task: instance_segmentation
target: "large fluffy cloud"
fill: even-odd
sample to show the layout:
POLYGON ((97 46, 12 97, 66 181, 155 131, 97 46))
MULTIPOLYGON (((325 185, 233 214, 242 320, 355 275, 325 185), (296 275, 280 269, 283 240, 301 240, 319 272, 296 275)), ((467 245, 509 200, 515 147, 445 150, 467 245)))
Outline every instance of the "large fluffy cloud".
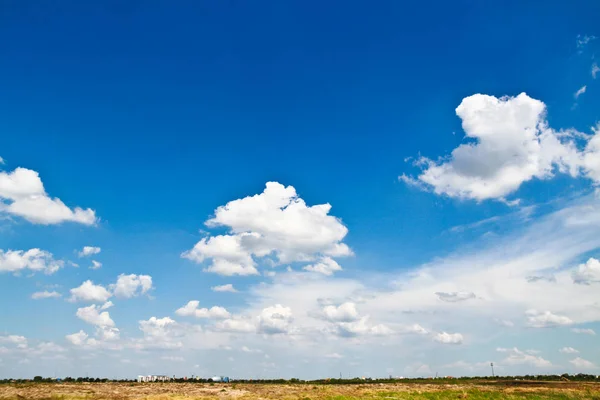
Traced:
POLYGON ((0 211, 13 215, 19 216, 33 223, 48 225, 70 221, 92 226, 96 221, 95 210, 76 207, 72 209, 65 205, 60 199, 49 197, 37 172, 26 168, 18 168, 11 172, 0 171, 0 211))
POLYGON ((190 250, 181 255, 200 264, 210 258, 211 264, 204 270, 224 275, 250 275, 257 274, 257 259, 271 256, 270 263, 309 262, 319 259, 319 263, 309 267, 314 271, 329 274, 342 268, 331 258, 352 255, 351 249, 343 242, 348 230, 337 217, 329 215, 331 206, 327 204, 309 206, 299 197, 292 186, 284 186, 276 182, 268 182, 263 193, 232 201, 216 209, 214 216, 205 223, 209 227, 227 227, 229 234, 208 237, 201 240, 190 250))
POLYGON ((6 251, 0 250, 0 272, 17 272, 25 270, 38 271, 42 271, 47 274, 51 274, 57 271, 63 266, 63 262, 54 259, 52 253, 35 248, 26 251, 20 250, 10 250, 6 251))
POLYGON ((480 200, 491 199, 502 199, 514 192, 524 183, 536 178, 543 179, 549 178, 557 171, 575 176, 579 175, 582 168, 596 182, 600 182, 600 138, 597 131, 588 143, 584 151, 579 151, 575 143, 582 135, 572 131, 564 131, 558 132, 550 128, 546 120, 546 108, 544 103, 522 93, 518 96, 497 98, 489 95, 475 94, 464 99, 455 111, 462 120, 462 125, 466 135, 473 142, 462 144, 452 151, 450 157, 435 161, 422 157, 417 163, 425 168, 417 180, 406 176, 400 177, 405 181, 424 185, 432 189, 436 193, 460 198, 480 200))

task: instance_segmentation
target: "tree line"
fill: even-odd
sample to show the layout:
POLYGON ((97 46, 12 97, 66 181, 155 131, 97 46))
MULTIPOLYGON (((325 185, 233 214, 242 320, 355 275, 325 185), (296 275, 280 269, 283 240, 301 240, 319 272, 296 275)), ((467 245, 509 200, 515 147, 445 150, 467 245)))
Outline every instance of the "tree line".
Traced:
MULTIPOLYGON (((456 377, 422 378, 368 378, 330 379, 304 380, 295 378, 289 379, 230 379, 230 383, 263 384, 353 384, 376 383, 395 383, 399 382, 408 383, 425 383, 434 381, 437 383, 450 383, 470 381, 488 382, 517 381, 572 381, 576 382, 587 381, 591 382, 595 381, 600 382, 600 376, 582 373, 573 375, 565 373, 561 375, 536 375, 506 376, 456 377)), ((76 377, 54 378, 48 377, 36 376, 32 379, 0 379, 0 384, 19 383, 60 383, 64 382, 73 383, 104 383, 108 382, 119 383, 136 383, 137 379, 118 379, 83 377, 76 377)), ((186 378, 180 377, 169 380, 170 382, 181 383, 214 383, 211 379, 199 378, 186 378)), ((148 382, 142 384, 162 384, 162 382, 148 382)))

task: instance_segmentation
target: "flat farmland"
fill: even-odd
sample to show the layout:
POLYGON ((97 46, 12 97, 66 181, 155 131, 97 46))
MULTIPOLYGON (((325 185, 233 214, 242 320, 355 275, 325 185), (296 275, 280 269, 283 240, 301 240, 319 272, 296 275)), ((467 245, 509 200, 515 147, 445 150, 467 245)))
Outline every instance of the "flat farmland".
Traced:
POLYGON ((21 400, 85 400, 106 399, 119 400, 140 399, 157 400, 210 399, 267 399, 332 400, 369 399, 373 400, 410 399, 543 399, 600 399, 600 383, 548 382, 486 382, 484 383, 456 383, 448 384, 426 383, 346 384, 270 384, 254 383, 250 384, 156 383, 34 383, 0 385, 0 399, 21 400))

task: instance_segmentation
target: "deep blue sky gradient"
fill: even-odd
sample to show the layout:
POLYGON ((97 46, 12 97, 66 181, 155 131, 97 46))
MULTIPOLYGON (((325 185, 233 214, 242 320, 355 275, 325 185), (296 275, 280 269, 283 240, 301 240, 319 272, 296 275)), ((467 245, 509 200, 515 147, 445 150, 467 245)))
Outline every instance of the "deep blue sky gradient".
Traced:
MULTIPOLYGON (((414 266, 454 250, 469 239, 469 234, 445 235, 449 228, 513 211, 501 202, 460 202, 419 191, 398 182, 398 175, 417 171, 404 158, 420 154, 434 158, 448 153, 465 139, 453 109, 470 94, 515 95, 523 91, 547 104, 551 126, 587 130, 596 122, 598 85, 592 85, 573 110, 573 93, 586 82, 598 42, 590 43, 585 55, 577 52, 576 37, 583 34, 599 36, 600 2, 528 1, 410 1, 147 1, 10 1, 0 3, 0 153, 11 170, 19 165, 39 172, 49 193, 69 204, 94 208, 102 221, 97 229, 68 224, 57 227, 32 226, 21 221, 0 230, 0 249, 41 246, 62 257, 73 257, 73 249, 92 243, 103 247, 101 271, 82 269, 62 283, 72 288, 95 273, 96 279, 113 279, 117 272, 148 273, 163 283, 154 294, 170 300, 155 305, 156 314, 170 313, 200 289, 223 282, 178 256, 200 238, 199 229, 215 208, 230 200, 261 192, 267 180, 294 186, 308 205, 328 202, 349 229, 347 241, 357 255, 343 264, 349 275, 357 265, 383 271, 414 266), (185 282, 175 277, 183 271, 190 276, 185 282)), ((56 324, 74 325, 72 313, 51 314, 53 304, 40 302, 15 309, 0 307, 0 321, 10 320, 14 330, 39 338, 60 334, 56 324), (19 315, 39 311, 40 324, 33 325, 19 315)), ((581 189, 579 182, 560 178, 550 189, 538 181, 523 185, 524 201, 540 202, 581 189)), ((2 287, 1 301, 31 292, 31 280, 16 280, 2 287)), ((116 318, 136 311, 136 299, 111 312, 116 318)), ((123 333, 135 330, 135 321, 121 324, 123 333)))

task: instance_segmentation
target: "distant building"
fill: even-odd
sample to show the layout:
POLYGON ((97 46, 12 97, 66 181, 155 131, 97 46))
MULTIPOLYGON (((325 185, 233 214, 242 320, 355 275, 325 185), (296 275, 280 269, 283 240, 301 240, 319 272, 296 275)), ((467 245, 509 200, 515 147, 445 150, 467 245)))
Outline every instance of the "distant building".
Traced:
POLYGON ((229 377, 227 377, 215 376, 209 379, 213 382, 222 382, 226 383, 229 382, 229 377))
POLYGON ((144 382, 164 382, 169 381, 172 379, 171 378, 165 375, 138 375, 137 381, 141 383, 144 382))

